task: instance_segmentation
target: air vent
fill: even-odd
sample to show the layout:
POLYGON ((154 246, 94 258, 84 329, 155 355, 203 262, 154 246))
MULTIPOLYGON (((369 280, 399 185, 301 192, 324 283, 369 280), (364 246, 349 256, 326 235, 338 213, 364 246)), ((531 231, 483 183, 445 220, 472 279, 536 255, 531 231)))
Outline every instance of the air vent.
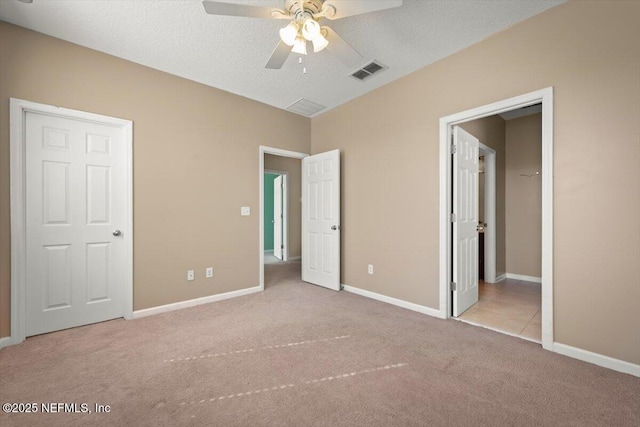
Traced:
POLYGON ((302 98, 289 105, 286 109, 289 111, 305 116, 310 117, 322 110, 326 108, 326 106, 321 105, 306 99, 302 98))
POLYGON ((389 68, 380 63, 376 61, 372 61, 372 62, 366 65, 362 68, 352 73, 351 76, 361 81, 362 81, 370 77, 374 74, 389 68))
POLYGON ((372 75, 364 70, 359 70, 352 74, 352 76, 360 80, 363 80, 368 77, 372 75))
POLYGON ((373 74, 383 69, 383 66, 375 62, 372 62, 363 68, 363 70, 371 74, 373 74))

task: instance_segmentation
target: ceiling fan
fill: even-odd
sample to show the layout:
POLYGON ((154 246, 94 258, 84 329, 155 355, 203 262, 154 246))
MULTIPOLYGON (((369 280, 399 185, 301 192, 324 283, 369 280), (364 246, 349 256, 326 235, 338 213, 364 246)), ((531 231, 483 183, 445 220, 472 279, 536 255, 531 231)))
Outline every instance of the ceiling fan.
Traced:
POLYGON ((319 52, 325 48, 339 59, 348 67, 354 67, 363 57, 329 27, 320 25, 319 21, 324 18, 334 20, 361 14, 402 6, 402 0, 285 0, 283 10, 270 7, 236 4, 210 0, 203 0, 204 9, 208 14, 269 19, 283 19, 291 21, 279 31, 281 39, 272 54, 265 67, 269 69, 280 69, 291 52, 307 55, 307 41, 312 43, 314 52, 319 52))

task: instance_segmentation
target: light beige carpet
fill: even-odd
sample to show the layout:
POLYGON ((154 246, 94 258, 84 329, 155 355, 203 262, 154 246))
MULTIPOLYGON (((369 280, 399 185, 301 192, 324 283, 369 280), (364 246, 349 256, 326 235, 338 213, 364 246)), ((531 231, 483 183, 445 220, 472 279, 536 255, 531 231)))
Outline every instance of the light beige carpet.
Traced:
POLYGON ((300 262, 267 265, 267 289, 262 293, 131 321, 117 320, 30 338, 25 343, 0 350, 0 402, 55 402, 111 405, 110 413, 70 414, 66 413, 0 414, 0 426, 61 426, 84 425, 147 426, 203 425, 210 426, 367 426, 514 425, 640 426, 640 379, 544 351, 534 343, 451 320, 444 321, 344 292, 334 292, 299 281, 300 262))

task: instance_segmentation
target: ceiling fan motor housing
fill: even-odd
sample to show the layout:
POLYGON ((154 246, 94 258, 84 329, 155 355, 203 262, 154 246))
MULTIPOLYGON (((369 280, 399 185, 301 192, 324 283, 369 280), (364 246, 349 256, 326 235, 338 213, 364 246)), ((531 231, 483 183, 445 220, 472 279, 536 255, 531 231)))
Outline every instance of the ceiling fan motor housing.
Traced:
POLYGON ((306 19, 320 13, 322 10, 324 0, 285 0, 285 10, 296 22, 301 23, 306 19))

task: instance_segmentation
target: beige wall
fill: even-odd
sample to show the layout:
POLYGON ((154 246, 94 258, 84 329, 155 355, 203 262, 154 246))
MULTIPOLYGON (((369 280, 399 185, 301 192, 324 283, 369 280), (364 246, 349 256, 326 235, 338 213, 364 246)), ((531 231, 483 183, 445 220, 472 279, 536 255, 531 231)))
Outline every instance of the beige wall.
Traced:
POLYGON ((498 115, 496 115, 460 124, 462 128, 477 138, 481 143, 496 150, 496 257, 496 278, 506 272, 505 249, 505 140, 505 121, 498 115))
POLYGON ((134 122, 134 309, 140 309, 255 286, 259 284, 258 146, 263 145, 309 153, 310 120, 263 104, 4 23, 0 24, 0 337, 10 334, 9 112, 10 97, 129 119, 134 122), (196 269, 196 280, 188 283, 185 278, 187 269, 196 269), (240 206, 251 206, 252 216, 240 217, 240 206), (214 279, 204 279, 204 268, 214 266, 214 279))
POLYGON ((313 153, 339 148, 343 155, 343 283, 438 309, 439 235, 439 118, 454 113, 546 87, 554 86, 554 334, 555 341, 634 363, 640 363, 640 221, 640 63, 640 2, 597 2, 575 1, 558 6, 447 58, 311 120, 313 153), (367 263, 374 263, 376 275, 366 275, 367 263))
POLYGON ((289 195, 288 214, 289 227, 288 228, 289 236, 288 240, 289 244, 289 257, 299 257, 301 253, 301 167, 302 161, 299 159, 289 158, 275 155, 265 154, 264 161, 264 168, 281 172, 288 172, 289 195))
POLYGON ((541 277, 541 253, 542 249, 541 236, 542 183, 541 176, 534 173, 541 171, 542 161, 541 141, 542 137, 542 117, 540 113, 528 116, 505 121, 506 137, 506 205, 505 223, 506 227, 506 269, 507 273, 537 277, 541 277), (534 175, 529 177, 520 175, 534 175))

